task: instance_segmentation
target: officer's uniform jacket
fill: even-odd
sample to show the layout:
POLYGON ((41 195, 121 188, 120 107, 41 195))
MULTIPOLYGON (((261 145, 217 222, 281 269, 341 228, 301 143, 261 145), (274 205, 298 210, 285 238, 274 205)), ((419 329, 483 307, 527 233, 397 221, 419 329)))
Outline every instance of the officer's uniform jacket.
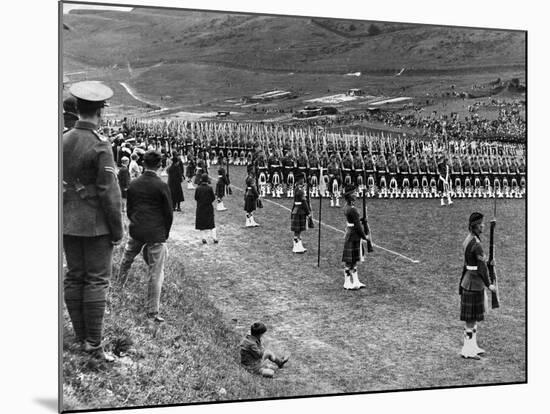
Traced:
POLYGON ((92 237, 110 234, 113 241, 120 240, 123 234, 121 211, 121 194, 116 173, 111 145, 107 139, 99 135, 95 130, 95 125, 89 122, 77 121, 73 129, 65 133, 63 137, 63 235, 92 237))

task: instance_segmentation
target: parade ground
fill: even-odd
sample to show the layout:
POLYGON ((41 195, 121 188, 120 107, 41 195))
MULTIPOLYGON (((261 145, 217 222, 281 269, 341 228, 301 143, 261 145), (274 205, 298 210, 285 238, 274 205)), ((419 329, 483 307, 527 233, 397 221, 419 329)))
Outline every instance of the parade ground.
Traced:
MULTIPOLYGON (((460 355, 463 325, 459 318, 458 286, 463 262, 462 242, 467 234, 468 216, 478 210, 487 217, 482 243, 488 252, 489 222, 494 216, 495 199, 455 199, 453 205, 441 207, 438 199, 368 199, 368 214, 375 250, 357 269, 367 288, 356 291, 343 290, 342 252, 345 218, 341 208, 331 208, 327 199, 322 200, 320 263, 317 267, 320 199, 311 199, 315 227, 302 234, 306 254, 293 254, 290 226, 291 199, 264 198, 263 207, 254 214, 260 227, 246 228, 243 195, 245 167, 229 167, 233 193, 223 200, 228 210, 215 215, 219 244, 202 244, 202 235, 194 229, 195 213, 194 191, 184 186, 183 211, 174 213, 160 310, 167 321, 159 327, 146 323, 144 313, 146 266, 138 256, 124 290, 114 283, 111 288, 109 311, 105 318, 105 348, 114 352, 121 338, 131 338, 137 351, 123 355, 112 365, 91 360, 69 344, 74 336, 65 310, 64 320, 63 383, 65 409, 188 403, 203 401, 240 400, 280 397, 525 382, 526 374, 526 199, 496 199, 496 266, 502 307, 490 311, 479 325, 478 344, 488 352, 479 360, 464 360, 460 355), (254 321, 263 321, 268 327, 265 342, 268 348, 291 355, 289 363, 272 380, 253 376, 240 367, 238 344, 254 321)), ((113 274, 118 268, 124 243, 114 251, 113 274)), ((215 186, 217 165, 208 170, 215 186)))

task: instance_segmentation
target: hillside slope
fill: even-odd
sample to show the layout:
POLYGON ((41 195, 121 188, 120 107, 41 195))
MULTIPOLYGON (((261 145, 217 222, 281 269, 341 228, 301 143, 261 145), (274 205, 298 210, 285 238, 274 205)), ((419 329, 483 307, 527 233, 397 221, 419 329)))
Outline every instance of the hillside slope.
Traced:
POLYGON ((359 70, 366 72, 392 70, 404 66, 419 70, 443 69, 457 66, 472 67, 523 65, 525 61, 525 33, 518 32, 431 26, 375 23, 377 30, 375 35, 369 35, 368 30, 372 22, 339 21, 331 26, 326 20, 321 21, 302 17, 285 17, 170 10, 135 9, 131 12, 101 11, 81 11, 64 16, 64 22, 72 29, 63 31, 64 50, 72 57, 93 66, 131 65, 136 67, 153 65, 160 62, 171 63, 209 63, 260 70, 301 71, 317 71, 321 73, 334 73, 359 70), (353 28, 347 35, 342 28, 353 28))

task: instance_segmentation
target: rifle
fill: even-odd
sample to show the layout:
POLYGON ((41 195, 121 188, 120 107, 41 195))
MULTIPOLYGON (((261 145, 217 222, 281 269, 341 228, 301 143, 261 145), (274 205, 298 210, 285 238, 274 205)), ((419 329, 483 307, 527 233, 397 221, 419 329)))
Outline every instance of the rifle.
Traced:
POLYGON ((489 278, 491 282, 495 287, 495 291, 491 292, 491 308, 499 308, 500 304, 499 301, 499 297, 497 281, 497 277, 494 264, 492 264, 495 256, 494 253, 494 232, 496 224, 496 220, 494 218, 490 223, 490 240, 489 257, 488 266, 489 278))
MULTIPOLYGON (((371 235, 371 239, 372 237, 368 223, 367 211, 366 204, 366 194, 367 193, 363 192, 362 202, 363 208, 363 216, 361 219, 365 234, 370 235, 371 235)), ((372 252, 374 251, 372 241, 369 239, 367 239, 367 252, 371 253, 372 252)), ((363 168, 363 178, 365 186, 366 184, 366 178, 367 180, 366 174, 366 170, 367 169, 363 168)))
POLYGON ((308 217, 308 228, 312 229, 313 227, 314 229, 314 224, 313 219, 311 215, 312 214, 312 210, 310 200, 309 181, 307 176, 305 177, 306 191, 306 197, 308 206, 310 213, 310 215, 308 217))

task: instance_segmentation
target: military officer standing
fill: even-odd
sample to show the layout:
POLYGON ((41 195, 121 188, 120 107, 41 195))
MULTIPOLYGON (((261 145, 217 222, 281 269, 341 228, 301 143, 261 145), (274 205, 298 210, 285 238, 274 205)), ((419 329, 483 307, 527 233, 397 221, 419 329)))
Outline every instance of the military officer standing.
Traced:
POLYGON ((118 244, 124 235, 121 214, 121 193, 119 188, 111 146, 108 140, 96 132, 103 114, 103 108, 113 93, 110 88, 100 83, 87 81, 74 84, 69 91, 76 99, 76 106, 79 118, 74 127, 63 135, 63 245, 67 263, 67 271, 64 277, 64 300, 78 341, 82 343, 83 350, 111 362, 114 358, 103 351, 102 343, 103 320, 111 272, 113 245, 118 244))

